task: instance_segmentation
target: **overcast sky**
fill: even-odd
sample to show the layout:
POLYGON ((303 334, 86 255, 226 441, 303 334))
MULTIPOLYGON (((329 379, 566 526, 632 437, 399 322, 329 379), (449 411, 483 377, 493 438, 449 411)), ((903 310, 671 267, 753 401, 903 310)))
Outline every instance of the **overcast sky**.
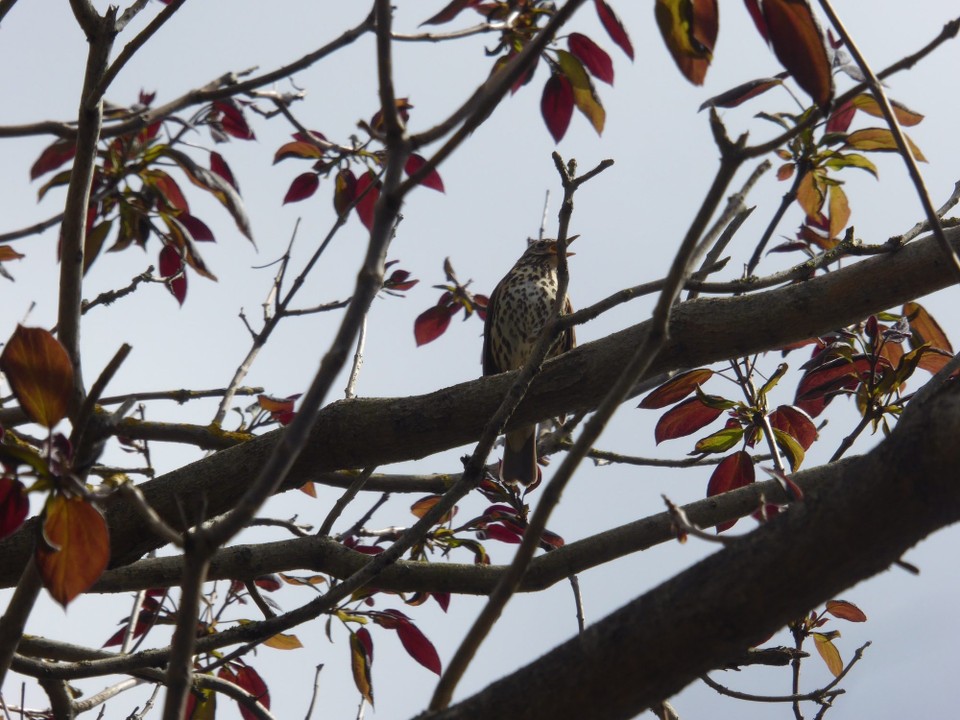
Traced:
MULTIPOLYGON (((557 150, 586 169, 611 156, 617 164, 580 190, 571 230, 582 235, 570 265, 573 304, 584 306, 622 287, 662 277, 715 172, 717 154, 700 103, 741 82, 781 70, 739 3, 723 3, 715 63, 702 89, 691 86, 677 72, 656 31, 651 4, 613 0, 637 49, 633 64, 607 39, 588 3, 568 29, 584 32, 610 51, 616 70, 615 86, 597 86, 608 117, 602 138, 578 114, 557 150)), ((412 329, 415 315, 436 302, 445 256, 477 292, 489 292, 540 226, 545 193, 551 192, 547 232, 555 233, 558 185, 550 154, 556 146, 540 120, 539 99, 547 68, 541 65, 532 83, 507 101, 440 170, 447 193, 422 190, 411 196, 389 256, 422 281, 404 298, 380 298, 373 305, 359 393, 370 396, 403 396, 427 392, 480 375, 481 324, 456 321, 443 339, 416 349, 412 329)), ((183 308, 158 284, 84 318, 82 338, 88 378, 94 376, 124 341, 135 348, 109 392, 223 387, 248 349, 249 337, 237 315, 242 307, 255 320, 275 271, 258 268, 280 257, 301 218, 294 256, 301 263, 334 222, 329 184, 304 203, 280 205, 290 181, 309 166, 293 159, 271 166, 273 153, 293 132, 282 118, 253 118, 258 141, 218 147, 237 176, 254 230, 256 248, 240 235, 225 212, 183 182, 193 209, 214 231, 218 243, 202 249, 218 283, 192 275, 183 308)), ((918 579, 894 569, 845 594, 870 616, 867 625, 833 622, 845 660, 866 640, 874 640, 866 657, 843 683, 848 692, 827 715, 835 720, 869 717, 945 717, 955 707, 953 684, 958 668, 951 622, 958 583, 954 563, 958 532, 948 529, 906 556, 923 571, 918 579)), ((132 104, 141 89, 157 93, 157 105, 230 71, 273 69, 322 45, 367 14, 367 3, 235 0, 230 3, 189 2, 119 76, 107 97, 117 104, 132 104)), ((18 2, 0 26, 1 125, 74 117, 87 47, 66 2, 18 2)), ((661 510, 661 492, 680 503, 703 497, 707 473, 583 466, 549 525, 569 542, 661 510)), ((331 645, 318 622, 296 629, 306 648, 288 653, 264 648, 248 660, 269 683, 276 717, 303 717, 316 664, 323 663, 319 718, 353 718, 358 698, 350 676, 345 632, 336 627, 331 645)), ((928 117, 909 133, 931 162, 921 167, 936 206, 949 195, 960 174, 954 83, 960 48, 955 41, 888 85, 890 95, 928 117)), ((431 126, 459 104, 489 72, 492 38, 472 38, 457 43, 397 45, 397 92, 414 103, 409 125, 416 131, 431 126)), ((550 649, 577 631, 570 590, 562 583, 540 595, 514 598, 459 688, 461 698, 550 649)), ((294 78, 307 97, 292 108, 303 124, 343 143, 378 108, 371 36, 294 78)), ((921 48, 957 11, 956 2, 929 0, 921 5, 878 0, 871 3, 837 2, 838 10, 875 70, 921 48)), ((581 576, 588 621, 594 621, 715 549, 693 540, 624 559, 581 576)), ((254 366, 247 381, 281 397, 304 389, 341 317, 336 313, 285 320, 254 366)), ((872 244, 909 229, 923 214, 898 157, 876 156, 881 181, 854 171, 847 178, 857 236, 872 244)), ((56 231, 16 242, 27 258, 9 267, 17 281, 0 280, 0 338, 7 338, 17 322, 50 327, 56 317, 56 231)), ((28 169, 50 138, 0 141, 1 232, 35 223, 61 210, 63 193, 55 189, 38 205, 28 169)), ((376 711, 368 717, 405 718, 424 708, 436 679, 409 659, 387 631, 374 631, 376 711)), ((129 610, 129 600, 78 599, 66 613, 44 600, 31 619, 28 632, 99 646, 129 610)), ((303 307, 349 296, 366 235, 355 218, 343 230, 304 289, 303 307)), ((678 458, 691 451, 693 440, 652 445, 655 414, 626 404, 598 445, 628 454, 678 458)), ((479 608, 479 600, 456 597, 445 616, 432 604, 408 610, 447 662, 479 608)), ((790 708, 738 703, 695 685, 673 701, 683 717, 787 718, 790 708)), ((84 298, 125 284, 157 259, 155 238, 146 248, 101 256, 87 277, 84 298)), ((730 277, 737 275, 786 188, 769 174, 747 201, 758 206, 731 247, 730 277)), ((794 110, 790 96, 776 90, 742 108, 721 112, 732 136, 749 130, 752 139, 770 136, 774 127, 752 116, 759 111, 794 110)), ((263 514, 319 522, 338 492, 324 490, 316 501, 296 492, 272 501, 263 514)), ((652 303, 641 299, 577 330, 581 344, 645 319, 652 303)), ((789 692, 789 675, 781 669, 723 674, 721 680, 737 689, 778 694, 789 692)), ((851 409, 832 406, 824 436, 808 457, 808 464, 826 459, 855 422, 851 409)), ((169 405, 150 407, 150 419, 207 423, 216 404, 169 405)), ((960 331, 955 288, 923 301, 958 344, 960 331)), ((397 1, 397 31, 411 32, 445 3, 397 1)), ((395 497, 373 520, 375 526, 408 525, 411 497, 395 497)), ((464 448, 401 467, 420 472, 455 472, 464 448)), ((200 456, 193 450, 154 446, 154 460, 161 473, 200 456)), ((816 657, 805 663, 804 688, 826 684, 830 676, 816 657)), ((107 717, 120 717, 144 697, 130 693, 111 702, 107 717)), ((759 267, 762 275, 798 261, 800 257, 770 256, 759 267)), ((290 587, 275 598, 287 610, 310 597, 290 587)), ((794 207, 777 234, 790 234, 802 218, 794 207)), ((489 543, 495 563, 509 561, 511 548, 489 543)), ((130 30, 135 32, 162 7, 153 2, 130 30)), ((790 402, 790 383, 782 383, 776 402, 790 402)), ((12 679, 2 688, 8 701, 20 691, 12 679)), ((482 511, 484 502, 472 498, 461 512, 482 511)), ((377 606, 404 608, 397 598, 382 598, 377 606)), ((364 497, 353 507, 354 518, 374 500, 364 497)), ((131 462, 114 447, 110 462, 131 462)), ((853 450, 866 451, 874 440, 865 437, 853 450)), ((843 548, 823 548, 824 563, 843 548)), ((206 131, 189 140, 209 147, 206 131)), ((236 716, 223 700, 220 718, 236 716)), ((450 28, 474 22, 468 12, 450 28)), ((82 682, 85 692, 99 690, 98 682, 82 682)), ((34 706, 46 700, 32 687, 34 706)), ((248 538, 282 539, 274 532, 248 538)))

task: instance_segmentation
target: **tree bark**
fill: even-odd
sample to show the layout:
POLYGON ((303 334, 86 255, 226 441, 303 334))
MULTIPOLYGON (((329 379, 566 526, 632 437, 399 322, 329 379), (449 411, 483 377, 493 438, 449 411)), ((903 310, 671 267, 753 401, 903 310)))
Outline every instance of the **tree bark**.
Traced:
MULTIPOLYGON (((742 355, 777 349, 788 343, 820 335, 952 284, 950 269, 932 238, 925 238, 903 248, 794 285, 739 297, 699 299, 681 304, 675 310, 668 341, 651 366, 650 374, 697 366, 742 355)), ((310 441, 281 490, 292 489, 330 470, 376 466, 422 457, 474 441, 508 389, 512 373, 470 381, 425 395, 402 398, 362 398, 334 402, 319 413, 310 441)), ((508 428, 595 406, 616 377, 626 350, 634 347, 648 328, 644 322, 576 349, 545 364, 508 428)), ((208 518, 230 509, 267 458, 281 431, 275 431, 140 485, 148 501, 169 524, 181 527, 183 509, 203 507, 208 518)), ((113 567, 134 561, 163 542, 148 531, 130 504, 115 497, 105 504, 111 535, 113 567)), ((0 587, 14 584, 33 545, 35 523, 31 522, 0 544, 0 587)), ((950 242, 960 250, 960 227, 946 230, 950 242)))
POLYGON ((704 673, 724 665, 783 626, 863 579, 884 571, 908 549, 934 531, 960 519, 960 490, 956 470, 960 462, 960 385, 953 381, 921 410, 904 419, 888 439, 869 454, 832 467, 832 480, 815 488, 783 514, 611 614, 537 660, 444 711, 419 715, 419 720, 469 720, 501 716, 507 707, 512 720, 604 718, 629 718, 676 693, 704 673))

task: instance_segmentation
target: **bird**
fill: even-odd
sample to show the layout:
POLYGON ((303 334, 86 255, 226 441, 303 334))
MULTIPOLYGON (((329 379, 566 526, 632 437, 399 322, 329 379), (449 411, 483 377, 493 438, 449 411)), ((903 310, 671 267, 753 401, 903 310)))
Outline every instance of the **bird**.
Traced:
MULTIPOLYGON (((526 363, 554 306, 558 290, 558 241, 554 239, 541 239, 529 243, 526 250, 497 285, 489 298, 485 319, 482 363, 485 376, 517 370, 526 363)), ((508 484, 529 486, 537 480, 536 424, 515 428, 506 434, 499 479, 508 484)), ((565 329, 546 357, 554 357, 573 348, 576 344, 573 327, 565 329)), ((572 313, 570 300, 566 296, 561 314, 572 313)), ((571 243, 578 235, 566 240, 571 243)))

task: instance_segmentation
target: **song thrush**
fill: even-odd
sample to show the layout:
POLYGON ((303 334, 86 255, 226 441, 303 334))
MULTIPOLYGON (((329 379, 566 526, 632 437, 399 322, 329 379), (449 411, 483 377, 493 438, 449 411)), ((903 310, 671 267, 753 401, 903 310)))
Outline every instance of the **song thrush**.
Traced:
MULTIPOLYGON (((491 375, 518 369, 526 363, 554 305, 558 289, 557 264, 557 241, 546 239, 532 242, 516 263, 498 284, 489 298, 484 329, 483 362, 483 375, 491 375)), ((529 485, 537 480, 536 425, 529 425, 512 430, 506 434, 500 474, 502 481, 529 485)), ((575 346, 575 332, 570 327, 556 342, 547 357, 553 357, 569 350, 575 346)), ((564 314, 573 312, 568 296, 564 304, 564 314)))

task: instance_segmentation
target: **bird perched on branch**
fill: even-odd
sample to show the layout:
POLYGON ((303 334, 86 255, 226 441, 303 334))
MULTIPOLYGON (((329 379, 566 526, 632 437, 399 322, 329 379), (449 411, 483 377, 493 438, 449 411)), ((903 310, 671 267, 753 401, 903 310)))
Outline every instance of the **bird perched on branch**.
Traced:
MULTIPOLYGON (((497 285, 489 299, 484 328, 483 375, 492 375, 519 369, 526 363, 553 309, 558 290, 558 240, 545 239, 532 242, 510 270, 497 285)), ((506 432, 504 450, 500 473, 502 482, 530 485, 537 480, 536 425, 528 425, 506 432)), ((574 329, 569 328, 559 337, 546 357, 554 357, 573 348, 575 344, 574 329)), ((573 312, 568 296, 564 302, 562 314, 573 312)), ((578 236, 567 240, 571 243, 578 236)))

